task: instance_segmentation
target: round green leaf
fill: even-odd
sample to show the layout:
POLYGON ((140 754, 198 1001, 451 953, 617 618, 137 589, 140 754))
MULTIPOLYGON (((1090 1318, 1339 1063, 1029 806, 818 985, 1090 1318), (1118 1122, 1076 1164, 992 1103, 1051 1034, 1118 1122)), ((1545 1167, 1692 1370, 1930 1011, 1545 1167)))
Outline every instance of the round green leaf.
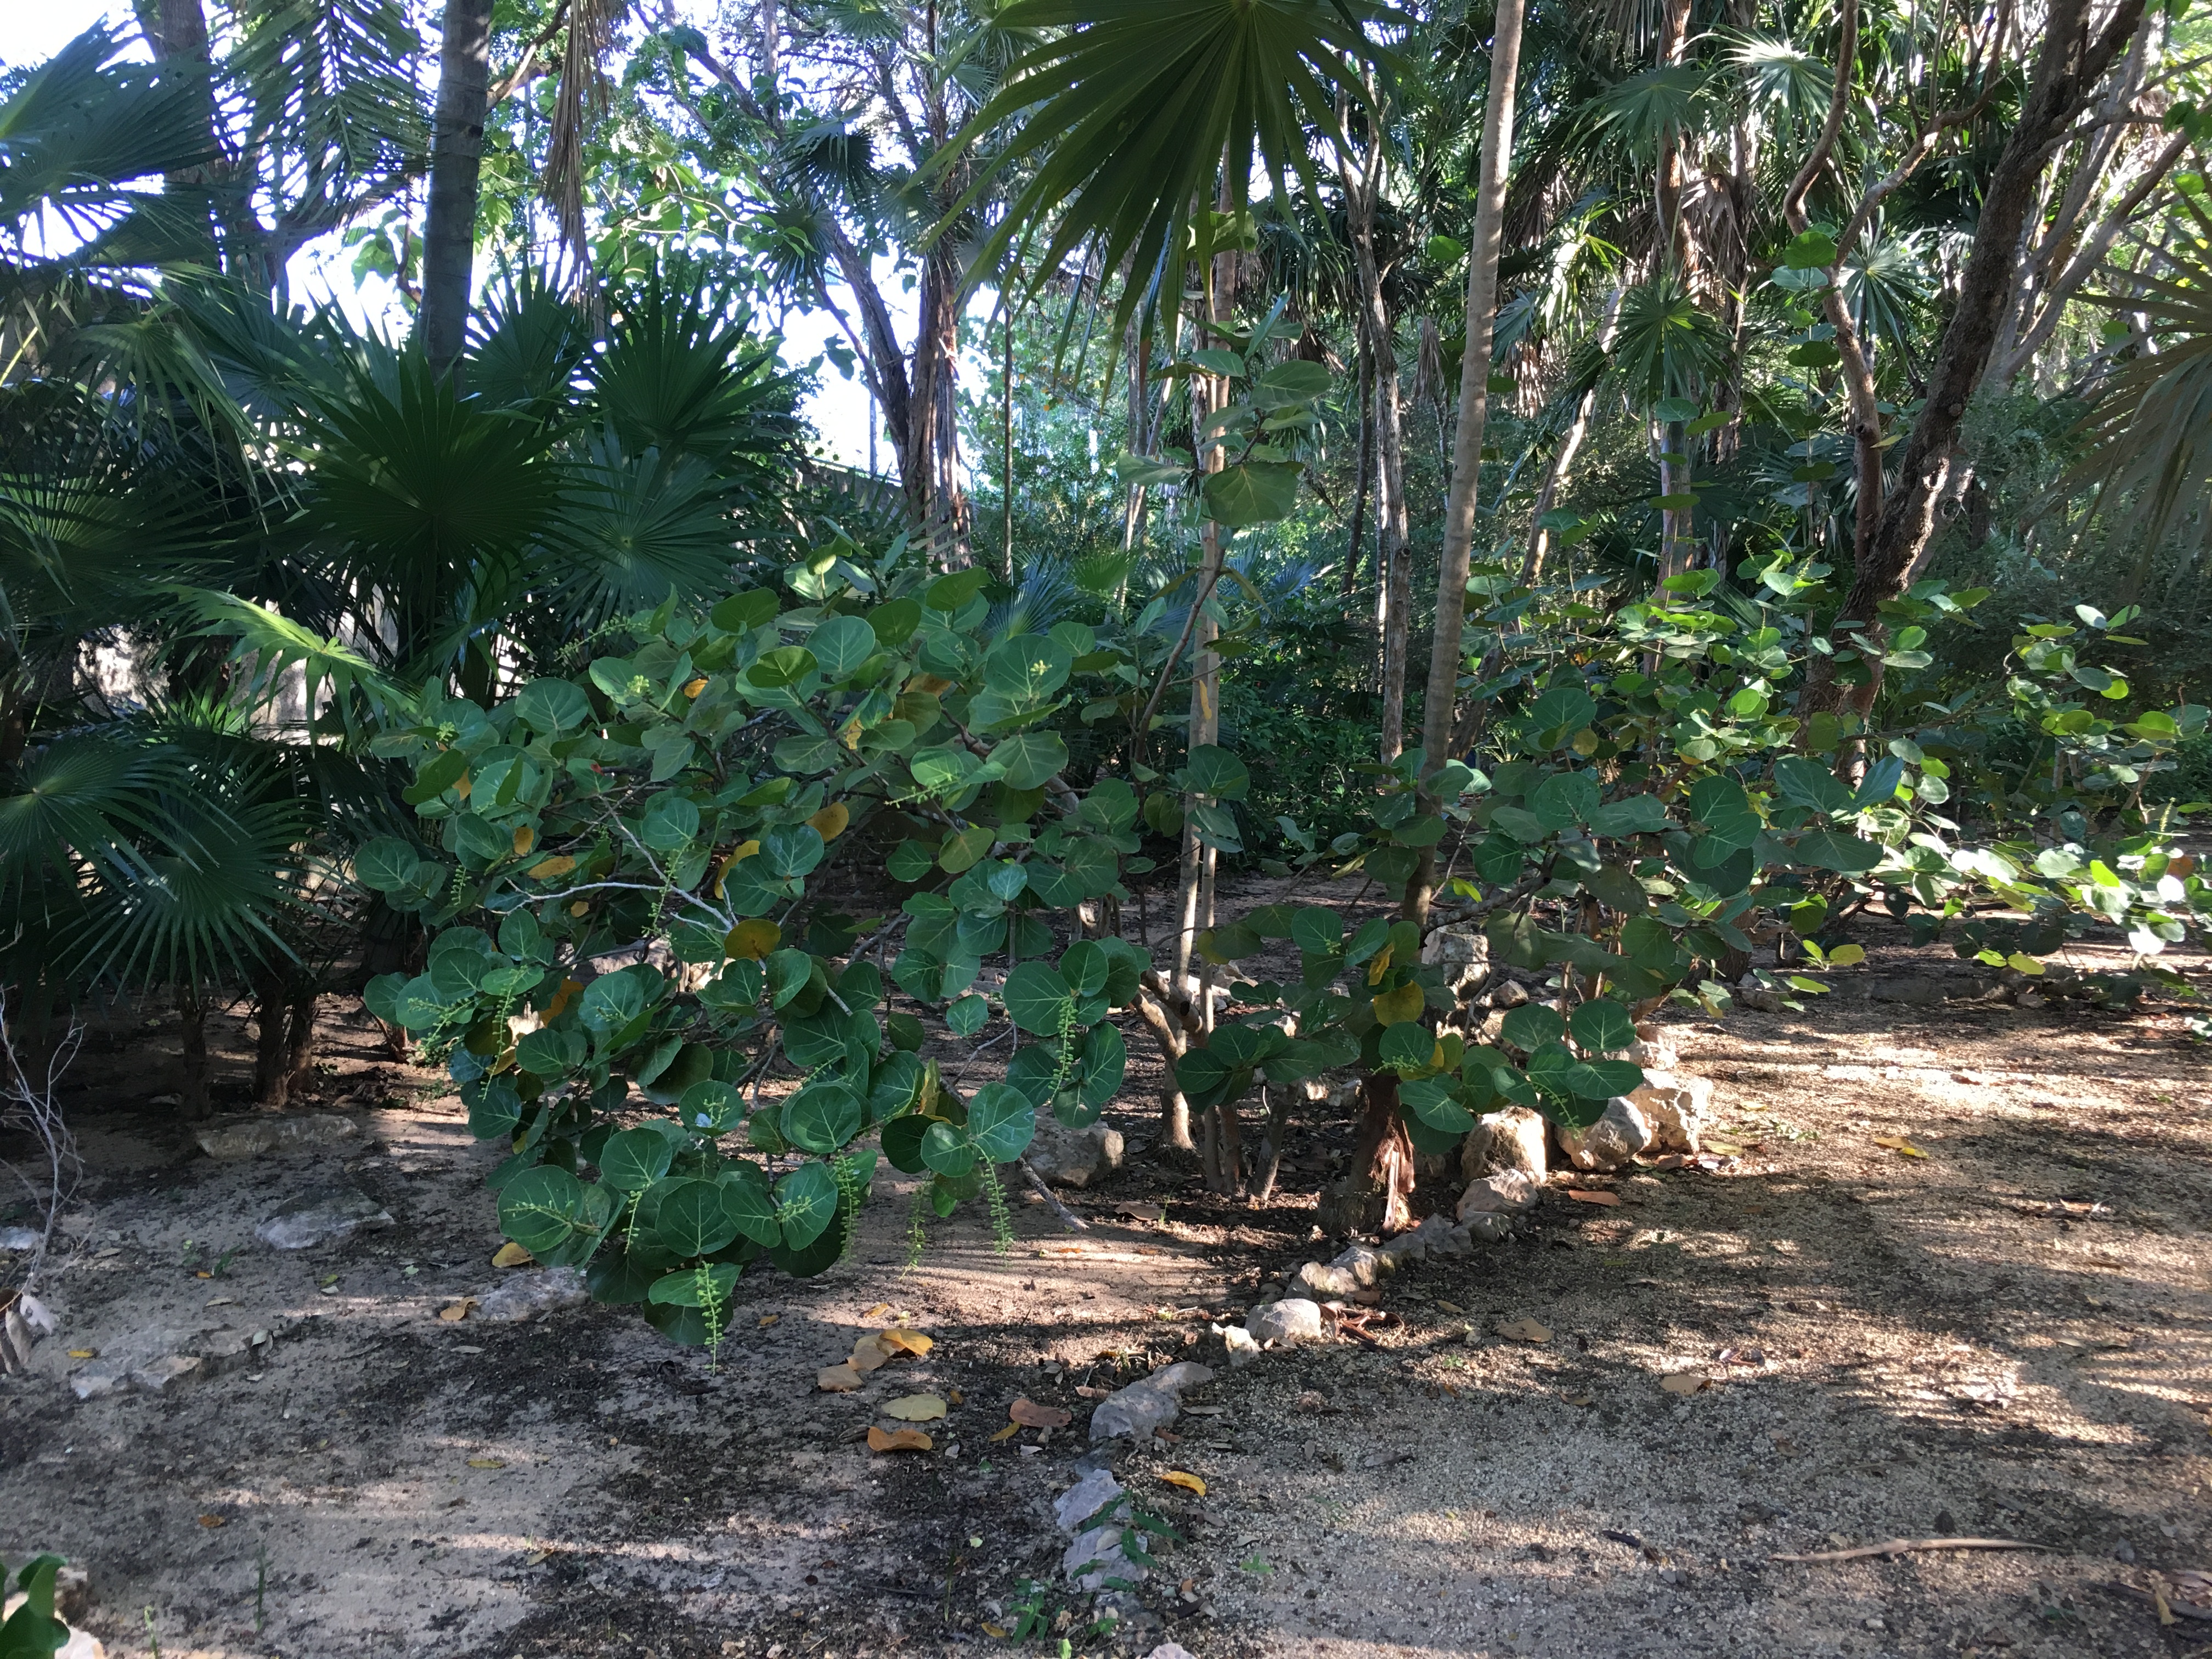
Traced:
POLYGON ((1055 732, 1025 732, 1002 741, 991 752, 990 760, 1002 769, 1005 782, 1013 789, 1039 788, 1067 764, 1067 752, 1065 743, 1055 732))
POLYGON ((540 1258, 550 1255, 569 1242, 584 1206, 584 1188, 573 1173, 554 1166, 542 1165, 521 1172, 501 1188, 498 1212, 502 1234, 540 1258))
POLYGON ((850 1085, 840 1082, 823 1082, 808 1085, 795 1093, 784 1107, 781 1127, 786 1141, 799 1149, 823 1156, 835 1153, 860 1132, 865 1122, 865 1110, 850 1085))
POLYGON ((1587 1002, 1576 1008, 1569 1019, 1569 1028, 1577 1046, 1589 1054, 1605 1054, 1626 1048, 1637 1040, 1632 1017, 1622 1005, 1607 999, 1587 1002))
POLYGON ((833 681, 843 680, 857 671, 878 648, 878 635, 869 622, 855 616, 830 616, 817 625, 808 639, 808 646, 825 678, 833 681))
POLYGON ((744 673, 745 681, 758 688, 771 690, 791 686, 817 669, 818 661, 811 651, 797 646, 784 646, 765 652, 744 673))
POLYGON ((949 1176, 964 1176, 974 1169, 977 1161, 975 1149, 960 1132, 942 1121, 932 1121, 922 1139, 920 1150, 922 1161, 933 1171, 949 1176))
POLYGON ((568 681, 541 678, 528 684, 514 698, 513 707, 517 716, 536 732, 544 734, 580 729, 590 722, 593 714, 589 699, 582 689, 568 681))
POLYGON ((605 1183, 624 1194, 641 1193, 666 1176, 677 1143, 656 1129, 634 1128, 619 1132, 608 1139, 596 1160, 605 1183))
POLYGON ((1533 1002, 1511 1010, 1504 1017, 1499 1033, 1505 1042, 1514 1047, 1530 1052, 1562 1036, 1568 1028, 1556 1010, 1533 1002))
POLYGON ((1034 1137, 1035 1110, 1019 1091, 1002 1083, 986 1085, 976 1092, 969 1103, 968 1136, 978 1152, 994 1164, 1010 1163, 1020 1156, 1034 1137))
POLYGON ((775 1197, 756 1166, 742 1160, 718 1179, 725 1213, 740 1236, 766 1248, 783 1242, 775 1197))
POLYGON ((680 1269, 662 1277, 651 1285, 647 1298, 652 1304, 692 1308, 703 1307, 710 1297, 716 1304, 726 1303, 741 1271, 735 1264, 723 1263, 696 1268, 680 1269))
POLYGON ((720 1185, 716 1182, 700 1179, 678 1179, 662 1185, 653 1221, 653 1231, 661 1243, 683 1259, 708 1255, 726 1246, 737 1234, 736 1222, 726 1213, 720 1185))
POLYGON ((695 1133, 713 1136, 727 1133, 741 1121, 744 1110, 743 1096, 733 1085, 709 1079, 692 1084, 681 1093, 678 1107, 680 1119, 685 1128, 695 1133))
POLYGON ((1068 986, 1057 969, 1043 963, 1033 961, 1019 963, 1008 976, 1001 994, 1009 1015, 1021 1030, 1036 1036, 1057 1036, 1064 1018, 1073 1016, 1073 1000, 1068 986))

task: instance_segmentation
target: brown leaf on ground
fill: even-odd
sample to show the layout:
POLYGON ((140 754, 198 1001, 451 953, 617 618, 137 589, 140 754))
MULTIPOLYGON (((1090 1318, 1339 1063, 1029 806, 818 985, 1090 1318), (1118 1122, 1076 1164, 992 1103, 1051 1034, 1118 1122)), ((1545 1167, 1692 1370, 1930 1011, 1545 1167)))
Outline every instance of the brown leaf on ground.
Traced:
POLYGON ((536 1260, 530 1252, 520 1244, 511 1241, 503 1244, 492 1258, 492 1265, 497 1267, 508 1268, 532 1264, 536 1260))
POLYGON ((1042 1405, 1022 1397, 1017 1399, 1009 1408, 1009 1415, 1017 1425, 1048 1430, 1066 1426, 1073 1421, 1073 1414, 1066 1409, 1042 1405))
POLYGON ((1707 1386, 1708 1379, 1696 1373, 1680 1372, 1668 1375, 1661 1378, 1661 1386, 1666 1392, 1683 1395, 1695 1395, 1707 1386))
POLYGON ((1571 1189, 1566 1195, 1572 1200, 1586 1204, 1602 1206, 1617 1206, 1622 1202, 1618 1194, 1599 1190, 1571 1189))
POLYGON ((875 1334, 878 1341, 889 1346, 918 1357, 926 1356, 934 1346, 934 1340, 921 1332, 907 1328, 891 1328, 875 1334))
POLYGON ((879 1303, 873 1305, 860 1316, 863 1319, 872 1319, 883 1316, 890 1311, 889 1304, 879 1303))
POLYGON ((886 1414, 903 1421, 916 1422, 941 1419, 946 1415, 947 1403, 943 1397, 932 1394, 920 1394, 902 1397, 889 1402, 884 1408, 886 1414))
POLYGON ((216 1514, 202 1514, 198 1518, 198 1522, 202 1528, 212 1529, 225 1526, 228 1522, 228 1517, 216 1514))
POLYGON ((878 1369, 887 1363, 896 1351, 882 1343, 879 1334, 870 1334, 862 1337, 856 1342, 846 1364, 857 1372, 866 1373, 878 1369))
POLYGON ((465 1319, 479 1304, 475 1297, 461 1297, 450 1302, 438 1310, 437 1318, 445 1322, 458 1322, 465 1319))
POLYGON ((1017 1435, 1023 1425, 1019 1421, 1010 1421, 988 1438, 994 1443, 1003 1442, 1017 1435))
POLYGON ((1902 1136, 1875 1136, 1873 1144, 1898 1152, 1901 1155, 1914 1158, 1925 1158, 1929 1154, 1902 1136))
POLYGON ((872 1425, 867 1431, 867 1443, 872 1450, 880 1453, 909 1450, 927 1451, 934 1448, 932 1436, 917 1429, 903 1428, 890 1432, 872 1425))
POLYGON ((843 1392, 852 1391, 861 1386, 862 1377, 849 1361, 822 1369, 817 1373, 817 1390, 843 1392))
POLYGON ((1180 1470, 1170 1470, 1163 1473, 1161 1478, 1164 1482, 1182 1487, 1200 1497, 1206 1496, 1206 1485, 1203 1479, 1193 1474, 1180 1470))
POLYGON ((1532 1318, 1523 1317, 1502 1323, 1497 1327, 1497 1334, 1513 1341, 1532 1344, 1549 1343, 1553 1335, 1552 1330, 1532 1318))

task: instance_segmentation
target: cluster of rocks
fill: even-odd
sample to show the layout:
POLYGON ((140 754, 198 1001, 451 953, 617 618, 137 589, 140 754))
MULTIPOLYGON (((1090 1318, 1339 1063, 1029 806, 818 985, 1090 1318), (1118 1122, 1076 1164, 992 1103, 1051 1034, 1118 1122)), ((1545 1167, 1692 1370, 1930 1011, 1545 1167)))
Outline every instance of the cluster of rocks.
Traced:
POLYGON ((220 1324, 182 1328, 160 1328, 142 1331, 116 1347, 105 1350, 70 1374, 69 1386, 78 1401, 90 1401, 129 1393, 168 1395, 186 1385, 266 1363, 286 1328, 281 1325, 246 1329, 220 1324))

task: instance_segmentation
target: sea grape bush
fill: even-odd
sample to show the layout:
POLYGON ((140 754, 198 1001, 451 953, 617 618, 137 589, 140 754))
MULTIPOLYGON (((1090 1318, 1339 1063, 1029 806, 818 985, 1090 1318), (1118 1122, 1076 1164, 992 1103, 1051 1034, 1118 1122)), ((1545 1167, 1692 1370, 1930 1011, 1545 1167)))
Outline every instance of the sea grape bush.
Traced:
MULTIPOLYGON (((932 574, 902 543, 878 558, 843 540, 700 613, 667 603, 580 646, 573 675, 535 679, 492 705, 432 697, 375 743, 412 767, 421 838, 382 837, 360 849, 356 876, 431 930, 424 970, 372 981, 368 1005, 449 1066, 478 1134, 511 1148, 491 1178, 505 1234, 681 1342, 718 1346, 738 1276, 758 1262, 815 1274, 842 1255, 882 1160, 921 1178, 917 1200, 941 1217, 980 1194, 1004 1218, 998 1171, 1027 1148, 1041 1111, 1079 1127, 1115 1096, 1127 1057, 1112 1013, 1142 1000, 1190 1002, 1118 927, 1146 828, 1176 829, 1193 795, 1192 833, 1233 853, 1249 771, 1236 754, 1201 744, 1173 771, 1072 776, 1064 724, 1102 700, 1130 697, 1132 647, 1091 626, 994 627, 981 569, 932 574), (925 1059, 921 1019, 889 1006, 893 988, 962 1039, 1004 1017, 1018 1034, 1003 1078, 963 1094, 925 1059), (830 884, 846 860, 905 896, 889 915, 838 909, 830 884)), ((2118 723, 2069 699, 2069 687, 2113 702, 2062 634, 2022 635, 2020 672, 1989 711, 1936 708, 1909 733, 1866 733, 1851 718, 1790 713, 1803 633, 1785 571, 1757 614, 1710 605, 1704 571, 1620 613, 1524 678, 1473 760, 1377 769, 1372 824, 1304 854, 1305 878, 1391 897, 1432 884, 1436 908, 1350 922, 1340 903, 1283 902, 1205 933, 1196 950, 1215 969, 1287 941, 1297 976, 1240 983, 1235 1012, 1198 1027, 1174 1074, 1194 1110, 1229 1108, 1252 1090, 1357 1066, 1369 1100, 1423 1149, 1441 1152, 1501 1101, 1583 1127, 1643 1079, 1628 1058, 1638 1017, 1669 996, 1717 1009, 1758 936, 1800 939, 1803 966, 1847 966, 1859 953, 1836 932, 1852 910, 1875 902, 2027 972, 2087 920, 2119 924, 2147 954, 2201 921, 2212 898, 2168 833, 2125 799, 2205 717, 2189 708, 2118 723), (1944 814, 1965 784, 1984 806, 2031 787, 1990 760, 1972 720, 2027 710, 2067 755, 2075 789, 1993 839, 1944 814), (1425 945, 1437 927, 1480 926, 1494 962, 1550 972, 1553 992, 1485 1029, 1425 945)), ((1762 976, 1789 997, 1826 988, 1783 954, 1762 976)), ((1973 602, 1923 584, 1909 603, 1934 622, 1973 602)), ((1916 644, 1900 617, 1892 646, 1905 672, 1916 644)))

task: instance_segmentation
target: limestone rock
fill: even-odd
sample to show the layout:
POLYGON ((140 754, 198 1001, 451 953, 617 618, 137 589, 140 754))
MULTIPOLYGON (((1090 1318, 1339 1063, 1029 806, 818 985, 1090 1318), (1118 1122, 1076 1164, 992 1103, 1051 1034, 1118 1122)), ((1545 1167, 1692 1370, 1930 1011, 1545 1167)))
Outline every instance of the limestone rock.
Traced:
POLYGON ((1248 1317, 1247 1328, 1255 1342, 1273 1341, 1286 1345, 1323 1339, 1327 1331, 1320 1306, 1310 1298, 1287 1297, 1256 1310, 1248 1317))
POLYGON ((1055 1521, 1063 1531, 1073 1535, 1085 1522, 1110 1504, 1118 1504, 1124 1498, 1123 1489, 1109 1469, 1096 1468, 1087 1471, 1078 1482, 1054 1501, 1055 1521))
POLYGON ((502 1279, 483 1295, 472 1316, 486 1322, 525 1322, 556 1310, 582 1304, 589 1297, 582 1273, 574 1267, 556 1267, 532 1272, 517 1272, 502 1279))
POLYGON ((1248 1328, 1241 1326, 1215 1327, 1224 1344, 1228 1363, 1231 1369, 1243 1369, 1257 1360, 1261 1352, 1260 1346, 1248 1328))
POLYGON ((1652 1130, 1634 1102, 1623 1096, 1610 1100, 1599 1121, 1586 1130, 1576 1131, 1560 1129, 1556 1132, 1560 1149, 1574 1169, 1593 1171, 1608 1171, 1621 1169, 1652 1144, 1652 1130))
POLYGON ((264 1361, 271 1349, 273 1333, 268 1328, 245 1330, 219 1327, 194 1328, 159 1328, 143 1331, 115 1348, 106 1349, 69 1375, 70 1389, 79 1401, 90 1401, 133 1392, 165 1395, 192 1383, 264 1361))
POLYGON ((1150 1571, 1142 1559, 1131 1559, 1132 1549, 1139 1559, 1146 1555, 1145 1533, 1109 1522, 1079 1534, 1063 1554, 1062 1569, 1077 1588, 1086 1591, 1098 1589, 1107 1578, 1119 1578, 1133 1583, 1142 1582, 1150 1571))
POLYGON ((1467 1241, 1491 1243, 1503 1243, 1511 1236, 1511 1219, 1507 1214, 1496 1212, 1474 1212, 1454 1233, 1467 1241))
POLYGON ((255 1229, 256 1238, 276 1249, 296 1250, 342 1241, 361 1230, 393 1226, 393 1218, 374 1199, 353 1186, 329 1184, 310 1188, 282 1206, 255 1229))
POLYGON ((1687 1153, 1699 1152, 1702 1138, 1714 1122, 1711 1080, 1701 1077, 1647 1068, 1644 1083, 1628 1096, 1649 1124, 1652 1133, 1652 1151, 1687 1153))
POLYGON ((1212 1381, 1215 1375, 1210 1367, 1185 1360, 1166 1366, 1147 1377, 1115 1391, 1093 1410, 1088 1437, 1094 1441, 1124 1436, 1147 1439, 1154 1430, 1172 1423, 1179 1413, 1179 1395, 1183 1389, 1212 1381))
POLYGON ((1540 1193, 1535 1182, 1517 1169, 1492 1175, 1470 1184, 1460 1198, 1456 1212, 1459 1221, 1465 1222, 1479 1212, 1510 1213, 1529 1210, 1536 1205, 1540 1193))
POLYGON ((1530 1000, 1528 991, 1516 981, 1508 979, 1490 994, 1489 1004, 1495 1010, 1504 1011, 1526 1005, 1530 1000))
POLYGON ((1461 1172, 1463 1180, 1473 1181, 1502 1171, 1519 1171, 1540 1185, 1548 1176, 1547 1121, 1532 1108, 1516 1105, 1481 1115, 1462 1145, 1461 1172))
POLYGON ((1303 1266, 1292 1280, 1293 1289, 1303 1292, 1311 1298, 1331 1299, 1346 1297, 1368 1287, 1353 1271, 1330 1264, 1310 1262, 1303 1266))
POLYGON ((41 1243, 41 1234, 38 1230, 27 1227, 15 1226, 0 1229, 0 1252, 27 1253, 37 1250, 41 1243))
POLYGON ((1912 1006, 1940 1006, 1947 998, 1943 981, 1931 977, 1917 975, 1876 982, 1869 993, 1873 1000, 1912 1006))
POLYGON ((239 1117, 213 1122, 196 1131, 197 1143, 210 1158, 235 1160, 272 1153, 283 1154, 308 1152, 352 1145, 359 1133, 353 1120, 333 1114, 295 1114, 239 1117))
POLYGON ((1457 995, 1486 978, 1491 965, 1489 940, 1478 924, 1463 924, 1440 928, 1424 942, 1421 952, 1422 963, 1443 966, 1447 988, 1457 995))
POLYGON ((1125 1141, 1120 1132, 1098 1121, 1081 1129, 1067 1129, 1047 1114, 1040 1114, 1036 1134, 1024 1156, 1042 1178, 1052 1185, 1079 1188, 1089 1187, 1122 1167, 1125 1141))

